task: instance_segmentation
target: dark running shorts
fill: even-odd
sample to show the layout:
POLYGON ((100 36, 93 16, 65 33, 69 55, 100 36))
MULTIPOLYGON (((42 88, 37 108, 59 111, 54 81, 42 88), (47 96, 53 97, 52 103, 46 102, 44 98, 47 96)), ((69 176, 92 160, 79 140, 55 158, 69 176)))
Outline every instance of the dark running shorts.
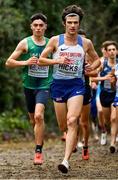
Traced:
POLYGON ((109 92, 101 90, 100 97, 100 101, 102 106, 105 107, 110 107, 111 105, 114 101, 115 96, 116 92, 109 92))
POLYGON ((89 105, 87 104, 91 103, 91 89, 90 85, 86 85, 85 88, 85 92, 84 96, 83 105, 89 105))
POLYGON ((26 88, 24 88, 24 90, 26 101, 27 108, 29 113, 34 113, 35 109, 35 105, 39 103, 44 104, 42 105, 46 105, 47 102, 49 97, 49 90, 37 90, 39 89, 35 90, 26 88))

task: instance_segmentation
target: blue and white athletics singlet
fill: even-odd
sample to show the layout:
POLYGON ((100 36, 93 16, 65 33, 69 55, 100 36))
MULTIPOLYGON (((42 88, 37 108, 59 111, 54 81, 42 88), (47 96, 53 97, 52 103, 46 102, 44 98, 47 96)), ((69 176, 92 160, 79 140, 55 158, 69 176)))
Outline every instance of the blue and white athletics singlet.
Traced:
POLYGON ((70 98, 74 96, 81 95, 83 95, 85 91, 85 89, 83 79, 83 69, 84 59, 85 53, 82 46, 82 40, 81 36, 78 36, 78 41, 77 45, 71 46, 73 45, 65 45, 64 40, 64 34, 60 34, 62 35, 59 35, 59 44, 57 50, 53 55, 53 59, 58 59, 62 57, 66 57, 67 59, 71 61, 71 64, 57 64, 53 66, 53 81, 51 85, 51 98, 57 102, 65 102, 70 98))
MULTIPOLYGON (((111 84, 110 80, 105 80, 101 82, 101 86, 100 99, 101 105, 106 108, 111 107, 111 106, 114 101, 115 96, 116 92, 116 91, 111 85, 111 84)), ((103 71, 101 72, 101 76, 105 76, 109 73, 111 72, 114 67, 109 66, 108 61, 110 60, 105 59, 104 62, 103 67, 103 71)))
POLYGON ((53 70, 53 78, 56 79, 69 79, 78 78, 82 78, 83 72, 83 66, 85 53, 82 46, 82 40, 81 36, 78 35, 78 44, 73 46, 68 46, 64 44, 64 34, 61 34, 59 37, 59 45, 57 50, 53 55, 53 59, 57 59, 61 57, 65 57, 74 62, 72 63, 74 64, 66 64, 68 65, 62 64, 58 64, 54 65, 53 70))
MULTIPOLYGON (((101 90, 103 90, 109 92, 114 92, 114 91, 111 86, 110 80, 105 80, 100 82, 102 83, 100 84, 101 86, 101 90)), ((112 67, 108 65, 108 61, 109 60, 105 59, 103 65, 103 69, 101 73, 100 74, 101 77, 105 76, 110 72, 112 71, 112 67)))

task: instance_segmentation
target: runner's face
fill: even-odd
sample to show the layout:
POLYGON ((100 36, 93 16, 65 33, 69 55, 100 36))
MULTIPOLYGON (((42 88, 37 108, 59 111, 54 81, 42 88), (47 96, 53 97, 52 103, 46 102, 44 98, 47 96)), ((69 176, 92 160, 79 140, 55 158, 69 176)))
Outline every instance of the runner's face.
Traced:
POLYGON ((117 51, 115 46, 113 45, 109 45, 107 48, 107 53, 108 57, 112 59, 116 58, 117 51))
POLYGON ((66 32, 72 35, 73 34, 78 34, 79 24, 79 16, 75 16, 71 17, 72 16, 68 17, 70 16, 66 17, 65 28, 66 26, 66 32))
POLYGON ((31 25, 31 28, 34 36, 39 36, 37 37, 43 36, 47 27, 47 23, 46 25, 42 20, 38 19, 39 20, 34 20, 31 25))

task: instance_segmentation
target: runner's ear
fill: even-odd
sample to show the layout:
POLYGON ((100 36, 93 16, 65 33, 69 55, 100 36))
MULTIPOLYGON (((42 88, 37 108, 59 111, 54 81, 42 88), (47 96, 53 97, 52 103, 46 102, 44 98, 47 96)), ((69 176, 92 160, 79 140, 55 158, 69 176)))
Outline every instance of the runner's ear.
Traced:
POLYGON ((62 22, 62 24, 65 28, 65 22, 62 22))
POLYGON ((47 28, 47 24, 45 24, 45 31, 47 28))
POLYGON ((32 31, 32 24, 30 24, 30 28, 32 31))

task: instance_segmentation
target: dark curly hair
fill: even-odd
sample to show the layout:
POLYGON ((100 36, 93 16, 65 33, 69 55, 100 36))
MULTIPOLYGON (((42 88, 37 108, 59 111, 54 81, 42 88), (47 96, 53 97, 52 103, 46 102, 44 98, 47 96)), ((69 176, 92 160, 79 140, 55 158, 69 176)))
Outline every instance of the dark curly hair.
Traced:
MULTIPOLYGON (((76 5, 71 5, 69 6, 68 6, 63 10, 62 15, 62 21, 65 22, 66 18, 67 15, 73 13, 77 14, 79 17, 79 19, 80 23, 84 15, 84 13, 81 7, 76 5)), ((72 16, 74 16, 73 14, 72 16)))

